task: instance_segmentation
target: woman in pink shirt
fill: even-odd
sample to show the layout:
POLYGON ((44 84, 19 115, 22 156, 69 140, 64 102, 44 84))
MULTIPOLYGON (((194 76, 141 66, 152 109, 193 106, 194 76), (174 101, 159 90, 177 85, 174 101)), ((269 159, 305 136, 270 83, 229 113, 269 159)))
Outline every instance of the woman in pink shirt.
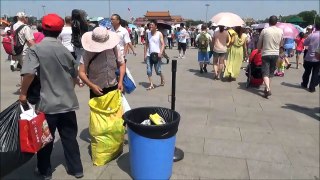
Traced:
POLYGON ((304 40, 305 40, 304 36, 305 36, 303 32, 300 32, 298 36, 297 36, 295 40, 296 46, 296 69, 300 68, 299 67, 299 63, 300 65, 299 61, 301 56, 301 54, 304 50, 304 40))
POLYGON ((34 38, 36 44, 40 43, 45 36, 44 35, 42 32, 43 30, 42 29, 42 25, 40 24, 38 24, 37 27, 38 32, 34 32, 33 34, 34 38))

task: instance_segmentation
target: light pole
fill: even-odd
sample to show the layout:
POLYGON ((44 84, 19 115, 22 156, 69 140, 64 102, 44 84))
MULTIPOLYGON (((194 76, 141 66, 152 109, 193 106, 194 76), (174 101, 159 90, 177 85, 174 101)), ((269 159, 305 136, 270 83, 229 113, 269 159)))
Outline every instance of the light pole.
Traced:
POLYGON ((47 6, 43 5, 42 6, 44 15, 43 16, 47 13, 45 13, 45 7, 47 6))
POLYGON ((109 10, 108 8, 109 12, 109 18, 111 18, 111 13, 110 15, 111 9, 110 4, 110 0, 109 1, 109 10))
POLYGON ((314 20, 313 24, 315 27, 315 21, 318 15, 317 12, 314 16, 314 20))
POLYGON ((210 5, 209 4, 205 4, 206 8, 206 23, 207 25, 207 20, 208 8, 210 5))

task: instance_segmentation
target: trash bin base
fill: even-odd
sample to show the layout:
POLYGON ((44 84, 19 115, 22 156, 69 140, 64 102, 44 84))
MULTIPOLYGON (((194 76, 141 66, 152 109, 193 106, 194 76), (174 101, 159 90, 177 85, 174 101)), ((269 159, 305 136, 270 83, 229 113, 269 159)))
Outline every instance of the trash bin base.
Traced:
POLYGON ((144 137, 136 133, 129 128, 128 127, 129 149, 129 155, 131 170, 131 174, 132 178, 136 180, 143 179, 170 179, 172 174, 173 160, 175 146, 176 136, 171 137, 167 139, 152 139, 144 137))

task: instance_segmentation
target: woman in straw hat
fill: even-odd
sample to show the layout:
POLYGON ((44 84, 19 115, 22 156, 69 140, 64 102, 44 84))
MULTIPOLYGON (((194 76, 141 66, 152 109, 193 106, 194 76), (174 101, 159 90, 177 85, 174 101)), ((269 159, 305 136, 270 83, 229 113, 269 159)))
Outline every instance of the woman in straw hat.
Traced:
POLYGON ((117 46, 120 40, 118 35, 115 33, 110 31, 103 27, 96 27, 93 31, 85 33, 82 37, 82 44, 85 51, 83 55, 80 60, 79 75, 83 82, 89 86, 90 90, 90 98, 97 97, 104 95, 111 91, 118 89, 123 91, 123 79, 125 72, 125 62, 119 47, 117 46), (118 68, 119 66, 120 76, 118 80, 115 72, 118 68))

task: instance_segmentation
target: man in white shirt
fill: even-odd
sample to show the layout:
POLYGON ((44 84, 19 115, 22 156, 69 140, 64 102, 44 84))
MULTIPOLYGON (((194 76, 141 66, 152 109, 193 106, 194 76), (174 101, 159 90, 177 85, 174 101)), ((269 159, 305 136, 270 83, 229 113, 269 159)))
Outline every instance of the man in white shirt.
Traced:
POLYGON ((121 17, 117 14, 113 14, 111 17, 111 23, 113 27, 111 30, 112 31, 117 33, 120 38, 119 46, 125 60, 126 62, 126 54, 129 46, 132 51, 135 56, 136 54, 132 45, 131 40, 129 34, 129 32, 125 28, 121 26, 120 21, 121 23, 121 17))
POLYGON ((277 16, 272 15, 269 19, 269 27, 262 30, 261 34, 260 35, 258 43, 258 47, 259 51, 262 51, 262 73, 264 82, 266 86, 264 92, 265 99, 266 98, 271 95, 270 79, 273 77, 276 67, 276 63, 278 59, 280 46, 283 44, 283 31, 279 28, 275 26, 277 23, 277 16))
POLYGON ((15 64, 17 64, 17 61, 22 67, 23 63, 23 58, 26 54, 28 47, 29 47, 35 44, 34 39, 33 33, 32 33, 30 28, 27 24, 28 22, 27 15, 23 12, 19 12, 17 13, 17 17, 18 21, 13 25, 13 30, 15 31, 21 26, 25 26, 19 31, 18 36, 19 41, 24 47, 23 51, 21 54, 14 56, 14 58, 16 61, 11 62, 11 66, 10 66, 12 71, 16 69, 15 64))
POLYGON ((178 38, 178 44, 179 58, 185 59, 183 58, 185 58, 185 54, 187 46, 186 41, 188 34, 184 27, 184 23, 181 23, 180 26, 180 34, 178 38), (181 55, 181 48, 183 51, 183 55, 181 55))

